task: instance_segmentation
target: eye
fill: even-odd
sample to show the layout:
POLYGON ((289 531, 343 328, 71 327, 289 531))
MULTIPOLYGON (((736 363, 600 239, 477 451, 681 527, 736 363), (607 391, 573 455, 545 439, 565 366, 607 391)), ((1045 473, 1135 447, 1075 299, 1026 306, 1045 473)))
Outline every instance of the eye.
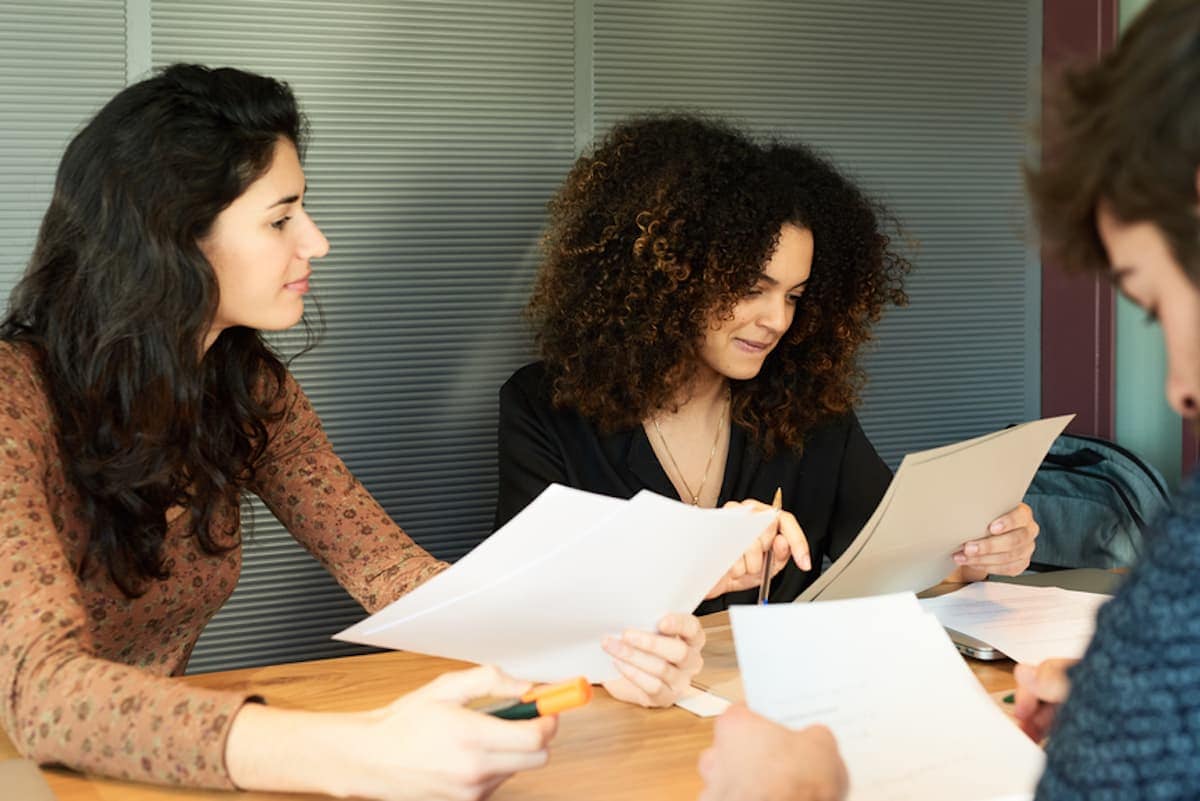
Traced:
POLYGON ((273 229, 278 230, 283 230, 287 222, 291 219, 290 215, 283 217, 276 221, 271 222, 270 225, 273 229))
POLYGON ((799 303, 802 299, 804 293, 796 293, 788 296, 788 300, 791 304, 795 305, 799 303))

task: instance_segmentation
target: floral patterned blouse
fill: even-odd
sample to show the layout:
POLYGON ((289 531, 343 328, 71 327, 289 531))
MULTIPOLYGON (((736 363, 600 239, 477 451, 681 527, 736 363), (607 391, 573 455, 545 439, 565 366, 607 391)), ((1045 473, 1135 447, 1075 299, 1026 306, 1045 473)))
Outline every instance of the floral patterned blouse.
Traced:
MULTIPOLYGON (((177 680, 201 631, 234 590, 241 568, 241 547, 221 555, 205 554, 188 534, 187 513, 169 523, 163 551, 170 578, 153 583, 142 597, 127 599, 102 568, 78 575, 88 536, 78 494, 67 481, 55 434, 54 415, 31 348, 0 341, 0 723, 21 752, 30 759, 121 778, 206 787, 232 788, 224 761, 225 741, 235 714, 249 698, 242 693, 195 688, 177 680)), ((288 414, 272 427, 269 446, 252 487, 295 538, 369 611, 377 610, 445 568, 396 525, 335 454, 308 399, 290 376, 287 388, 288 414)), ((225 526, 239 510, 233 503, 217 512, 215 524, 225 526)))

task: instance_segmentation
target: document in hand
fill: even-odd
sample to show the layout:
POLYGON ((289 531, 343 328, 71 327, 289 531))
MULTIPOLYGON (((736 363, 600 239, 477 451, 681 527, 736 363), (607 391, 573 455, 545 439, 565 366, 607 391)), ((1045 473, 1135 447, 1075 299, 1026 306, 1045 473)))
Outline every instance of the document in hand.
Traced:
POLYGON ((1056 587, 1029 586, 981 580, 954 592, 920 601, 922 607, 937 617, 944 626, 988 643, 1015 661, 1035 664, 1049 658, 1081 658, 1093 635, 1097 610, 1111 596, 1095 593, 1070 591, 1056 587))
POLYGON ((818 722, 830 727, 850 775, 849 801, 974 801, 1031 798, 1045 760, 1040 749, 1002 712, 976 679, 933 616, 923 612, 911 593, 816 604, 730 607, 731 622, 747 703, 755 711, 795 730, 818 722))
POLYGON ((377 613, 334 636, 340 640, 496 665, 517 677, 537 681, 553 681, 584 674, 593 682, 608 681, 618 675, 600 641, 606 635, 618 635, 630 628, 654 631, 660 618, 668 612, 689 612, 774 519, 773 510, 700 509, 644 491, 628 501, 552 485, 512 520, 450 568, 377 613))
POLYGON ((1019 504, 1051 444, 1074 416, 1070 415, 1030 422, 966 441, 905 456, 877 509, 849 547, 821 576, 800 595, 797 601, 830 600, 897 592, 921 591, 938 583, 956 568, 951 555, 967 541, 985 536, 990 522, 1019 504))

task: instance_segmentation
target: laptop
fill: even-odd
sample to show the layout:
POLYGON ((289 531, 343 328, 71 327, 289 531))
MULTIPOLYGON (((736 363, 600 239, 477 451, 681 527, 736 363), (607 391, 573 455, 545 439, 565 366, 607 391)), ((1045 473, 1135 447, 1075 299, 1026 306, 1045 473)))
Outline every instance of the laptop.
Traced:
MULTIPOLYGON (((1054 586, 1062 589, 1112 595, 1125 575, 1097 568, 1077 568, 1025 574, 1015 577, 992 577, 987 580, 1031 586, 1054 586)), ((1005 655, 986 642, 946 627, 947 633, 958 650, 965 655, 982 660, 993 660, 1008 659, 1005 655)))

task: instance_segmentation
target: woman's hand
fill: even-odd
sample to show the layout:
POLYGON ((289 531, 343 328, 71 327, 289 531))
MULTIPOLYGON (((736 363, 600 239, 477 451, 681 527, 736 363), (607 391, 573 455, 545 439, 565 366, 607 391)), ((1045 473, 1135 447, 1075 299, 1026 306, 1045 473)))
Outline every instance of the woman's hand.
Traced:
MULTIPOLYGON (((775 576, 785 565, 789 555, 801 569, 807 571, 811 569, 811 560, 807 540, 797 520, 791 513, 776 509, 776 518, 706 595, 705 599, 717 597, 726 593, 761 586, 766 551, 772 548, 771 577, 775 576)), ((738 502, 731 501, 725 504, 725 508, 742 506, 756 511, 774 508, 756 500, 751 499, 738 502)))
POLYGON ((705 634, 698 619, 691 614, 670 613, 659 622, 657 634, 634 630, 626 631, 620 638, 608 637, 603 643, 604 650, 614 657, 614 663, 622 677, 602 684, 613 698, 647 707, 663 707, 672 705, 690 685, 692 679, 700 670, 703 664, 701 652, 705 642, 705 634))
POLYGON ((1074 659, 1048 659, 1036 665, 1020 664, 1015 666, 1014 673, 1017 683, 1013 712, 1022 730, 1036 742, 1044 741, 1051 728, 1059 707, 1068 697, 1070 690, 1070 682, 1067 671, 1079 661, 1074 659))
POLYGON ((990 523, 987 537, 967 542, 952 556, 958 567, 949 580, 973 581, 985 579, 989 574, 1016 576, 1028 568, 1033 554, 1039 527, 1033 516, 1032 510, 1025 502, 990 523))
POLYGON ((463 707, 467 701, 483 696, 516 697, 531 686, 486 667, 446 674, 383 708, 366 712, 342 714, 301 712, 249 703, 235 717, 226 745, 226 760, 231 779, 242 789, 310 792, 392 801, 427 799, 469 801, 485 798, 513 773, 542 766, 548 759, 547 745, 556 730, 557 720, 554 716, 511 722, 463 707))
POLYGON ((715 722, 713 745, 700 755, 699 771, 705 785, 699 801, 839 801, 847 795, 849 782, 847 771, 832 733, 824 726, 813 726, 794 731, 755 714, 742 705, 734 705, 715 722))

